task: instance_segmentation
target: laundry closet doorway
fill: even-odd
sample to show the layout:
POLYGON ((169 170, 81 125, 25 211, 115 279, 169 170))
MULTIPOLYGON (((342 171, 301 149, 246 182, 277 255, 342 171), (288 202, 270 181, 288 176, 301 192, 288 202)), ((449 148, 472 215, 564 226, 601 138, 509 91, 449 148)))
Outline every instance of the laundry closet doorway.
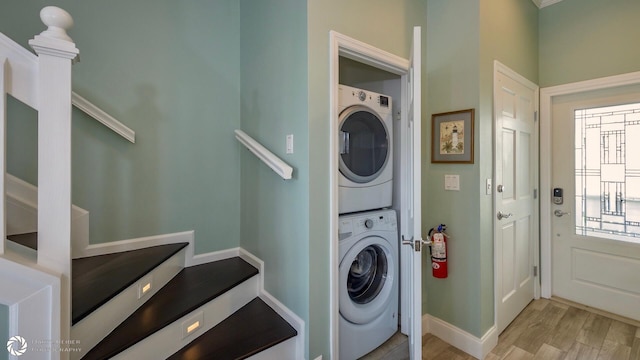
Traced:
POLYGON ((338 191, 339 135, 338 89, 341 84, 387 95, 393 99, 393 157, 394 163, 392 208, 397 211, 399 235, 400 243, 400 319, 401 331, 409 336, 410 359, 420 359, 422 347, 421 340, 422 301, 421 272, 421 183, 420 179, 421 149, 421 111, 420 28, 416 27, 413 32, 414 40, 410 59, 404 59, 338 33, 331 31, 331 72, 330 95, 331 167, 331 226, 331 270, 332 312, 331 326, 332 358, 337 355, 340 344, 338 325, 339 319, 339 286, 338 269, 339 265, 338 246, 339 195, 338 191))

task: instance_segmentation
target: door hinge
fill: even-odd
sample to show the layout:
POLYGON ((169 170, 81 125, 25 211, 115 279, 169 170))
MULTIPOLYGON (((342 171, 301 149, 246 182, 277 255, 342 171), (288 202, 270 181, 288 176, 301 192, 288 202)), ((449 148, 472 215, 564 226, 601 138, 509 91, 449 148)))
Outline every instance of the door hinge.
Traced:
POLYGON ((538 111, 534 111, 534 122, 537 122, 538 120, 538 111))
POLYGON ((536 277, 538 276, 538 268, 537 266, 533 266, 533 276, 536 277))
POLYGON ((533 198, 536 199, 537 199, 537 193, 538 193, 537 189, 534 189, 533 192, 533 198))

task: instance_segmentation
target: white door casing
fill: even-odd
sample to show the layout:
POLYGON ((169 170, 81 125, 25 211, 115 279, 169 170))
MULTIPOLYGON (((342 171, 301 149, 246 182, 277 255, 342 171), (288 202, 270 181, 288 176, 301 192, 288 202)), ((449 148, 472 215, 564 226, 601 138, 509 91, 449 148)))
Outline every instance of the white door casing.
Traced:
POLYGON ((494 191, 494 203, 495 215, 494 219, 495 283, 496 325, 500 334, 536 295, 536 284, 534 270, 538 240, 538 209, 536 196, 538 177, 538 131, 536 118, 538 86, 534 84, 496 61, 494 71, 495 160, 494 191))
MULTIPOLYGON (((564 204, 551 204, 551 211, 560 211, 557 216, 551 216, 552 246, 552 295, 640 321, 640 244, 618 240, 606 239, 607 234, 576 235, 576 224, 585 215, 576 210, 576 170, 579 166, 575 149, 579 147, 583 137, 596 142, 597 153, 588 150, 584 159, 589 159, 584 169, 588 186, 601 187, 600 181, 620 181, 610 168, 624 166, 625 158, 627 172, 637 168, 637 154, 633 154, 631 143, 638 143, 638 124, 627 127, 626 138, 619 133, 612 135, 622 141, 622 149, 615 149, 615 141, 611 144, 613 159, 607 154, 603 156, 602 141, 614 126, 617 130, 620 126, 609 123, 613 117, 595 117, 589 120, 589 126, 584 129, 584 134, 575 135, 575 110, 640 102, 640 84, 586 92, 556 97, 552 103, 552 122, 551 135, 553 152, 551 179, 552 186, 563 189, 564 204)), ((600 218, 605 222, 616 216, 600 214, 603 205, 601 197, 589 206, 587 216, 600 218)), ((627 183, 627 192, 622 194, 624 199, 630 190, 627 183)), ((625 118, 616 115, 617 120, 625 118)), ((627 211, 631 203, 627 202, 627 211)))
MULTIPOLYGON (((420 54, 420 27, 414 27, 412 58, 417 67, 413 68, 410 61, 333 31, 330 32, 330 72, 331 76, 330 83, 330 168, 336 170, 331 174, 330 231, 333 237, 330 244, 331 264, 331 303, 330 307, 331 315, 330 325, 331 329, 331 358, 337 358, 339 343, 338 325, 339 321, 339 294, 338 217, 339 213, 338 204, 338 107, 339 57, 348 58, 400 76, 401 88, 401 122, 402 132, 400 144, 408 144, 400 147, 401 151, 411 153, 410 159, 406 154, 401 155, 402 179, 394 179, 394 183, 403 186, 400 205, 402 209, 398 215, 400 220, 400 233, 406 238, 421 239, 420 165, 421 161, 420 114, 421 87, 420 54), (417 114, 415 123, 409 120, 410 105, 412 114, 417 114), (414 100, 409 100, 410 94, 414 100)), ((408 246, 400 247, 401 277, 401 323, 402 331, 409 335, 412 346, 410 350, 412 359, 421 359, 422 346, 421 341, 422 332, 421 327, 421 256, 408 246)))

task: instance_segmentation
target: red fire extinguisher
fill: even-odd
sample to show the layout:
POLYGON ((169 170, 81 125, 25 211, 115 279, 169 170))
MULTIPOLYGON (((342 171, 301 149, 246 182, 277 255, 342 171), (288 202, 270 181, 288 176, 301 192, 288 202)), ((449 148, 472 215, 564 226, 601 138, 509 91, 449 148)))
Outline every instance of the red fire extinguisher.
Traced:
POLYGON ((431 257, 432 273, 435 278, 447 278, 448 274, 447 261, 447 241, 448 235, 444 233, 447 225, 441 224, 436 228, 431 228, 428 233, 431 241, 430 251, 431 257))

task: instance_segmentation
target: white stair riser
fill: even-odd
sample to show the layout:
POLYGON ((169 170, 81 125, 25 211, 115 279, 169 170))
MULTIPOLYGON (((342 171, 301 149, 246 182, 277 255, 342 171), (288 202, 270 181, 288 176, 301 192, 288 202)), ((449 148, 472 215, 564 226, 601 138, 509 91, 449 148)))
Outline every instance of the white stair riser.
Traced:
POLYGON ((71 339, 80 341, 82 351, 71 354, 71 359, 79 359, 84 355, 137 309, 142 305, 177 274, 182 270, 184 262, 185 253, 185 249, 182 249, 160 265, 116 296, 73 326, 71 330, 71 339), (138 291, 139 287, 148 278, 152 278, 152 288, 142 297, 138 300, 138 291))
POLYGON ((256 275, 240 284, 213 300, 181 318, 126 350, 112 358, 124 360, 131 359, 141 360, 146 359, 153 360, 166 358, 176 352, 201 335, 215 326, 255 298, 258 294, 259 275, 256 275), (204 314, 204 322, 199 329, 195 331, 186 338, 182 339, 182 326, 183 322, 197 314, 201 310, 204 314))
POLYGON ((296 356, 296 350, 297 344, 298 336, 289 339, 281 343, 271 347, 250 357, 247 358, 247 360, 271 360, 275 359, 282 360, 300 360, 296 356))

